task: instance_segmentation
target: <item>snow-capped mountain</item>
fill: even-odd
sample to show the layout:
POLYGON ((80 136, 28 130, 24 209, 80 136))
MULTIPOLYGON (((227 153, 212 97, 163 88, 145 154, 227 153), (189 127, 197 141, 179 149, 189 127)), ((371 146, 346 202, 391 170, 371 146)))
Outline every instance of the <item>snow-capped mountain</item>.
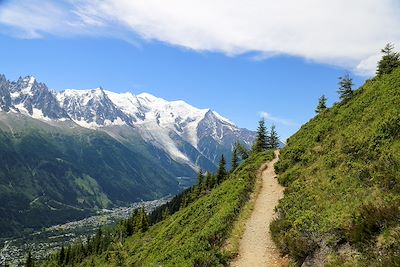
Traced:
POLYGON ((111 101, 102 88, 95 88, 97 89, 85 90, 67 90, 57 94, 57 99, 62 108, 65 110, 71 119, 82 127, 93 128, 110 125, 124 125, 122 124, 132 125, 131 118, 115 106, 115 104, 111 101))
POLYGON ((40 119, 47 119, 52 120, 63 119, 67 119, 68 115, 64 109, 60 105, 56 98, 56 93, 48 89, 48 87, 43 83, 38 83, 35 78, 31 76, 28 76, 24 78, 20 78, 15 82, 11 82, 9 89, 12 104, 11 108, 23 113, 26 113, 35 118, 40 119))
POLYGON ((198 166, 208 168, 211 162, 215 165, 222 153, 229 157, 233 143, 239 141, 249 146, 254 141, 254 132, 239 128, 234 124, 214 111, 207 109, 199 109, 192 106, 183 101, 167 101, 147 93, 136 95, 129 93, 116 93, 104 90, 100 88, 85 90, 70 89, 59 92, 49 90, 45 84, 37 82, 35 78, 31 76, 20 78, 14 82, 7 81, 5 77, 0 75, 0 109, 5 112, 12 112, 21 113, 36 119, 44 121, 72 120, 81 127, 104 131, 110 133, 115 137, 115 128, 126 127, 132 131, 139 133, 144 140, 165 151, 175 160, 189 165, 194 168, 198 166))

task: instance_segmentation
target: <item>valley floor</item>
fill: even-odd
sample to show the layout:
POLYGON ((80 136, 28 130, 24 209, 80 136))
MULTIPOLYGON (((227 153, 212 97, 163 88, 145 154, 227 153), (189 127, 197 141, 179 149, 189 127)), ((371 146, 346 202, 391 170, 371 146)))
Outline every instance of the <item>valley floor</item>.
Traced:
POLYGON ((59 249, 62 245, 66 246, 81 240, 86 240, 88 236, 93 236, 98 228, 115 225, 115 223, 130 216, 134 210, 143 206, 147 211, 151 211, 165 203, 172 198, 168 196, 157 200, 132 203, 130 206, 99 211, 98 214, 88 217, 84 219, 70 222, 61 225, 57 225, 19 237, 0 239, 0 266, 3 266, 6 261, 9 266, 22 266, 24 262, 28 251, 31 251, 35 259, 42 260, 59 249))
POLYGON ((240 241, 239 254, 235 261, 233 261, 231 265, 233 267, 258 266, 283 266, 287 264, 287 258, 281 258, 277 249, 271 237, 269 230, 269 226, 275 216, 274 208, 276 207, 279 201, 283 196, 284 187, 279 184, 274 169, 274 164, 279 160, 279 153, 277 150, 276 154, 276 158, 265 166, 263 166, 264 169, 261 173, 262 187, 255 201, 253 212, 246 224, 245 231, 242 240, 240 241))

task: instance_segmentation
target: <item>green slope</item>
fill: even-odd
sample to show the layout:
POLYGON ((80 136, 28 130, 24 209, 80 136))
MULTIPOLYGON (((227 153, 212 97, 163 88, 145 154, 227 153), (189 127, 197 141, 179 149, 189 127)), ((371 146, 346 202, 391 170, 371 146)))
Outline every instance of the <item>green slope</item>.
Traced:
POLYGON ((173 161, 163 152, 154 147, 147 144, 139 137, 132 136, 132 142, 128 145, 117 141, 105 133, 98 131, 93 131, 62 123, 51 125, 16 114, 2 114, 0 118, 0 191, 0 215, 2 219, 0 223, 0 237, 22 234, 25 231, 80 218, 89 214, 94 210, 137 201, 154 199, 169 194, 177 194, 181 189, 176 178, 180 176, 195 177, 195 172, 188 166, 184 166, 173 161))
MULTIPOLYGON (((264 152, 252 156, 242 164, 222 183, 210 191, 203 191, 197 199, 190 200, 190 204, 181 209, 160 222, 152 226, 146 231, 133 234, 121 243, 117 235, 113 235, 114 240, 108 250, 100 255, 88 258, 79 266, 217 266, 224 265, 229 261, 229 256, 223 252, 223 247, 232 230, 233 224, 254 188, 256 170, 266 161, 273 159, 273 152, 264 152)), ((57 260, 48 262, 46 266, 56 266, 57 260)), ((194 187, 191 195, 198 195, 198 188, 194 187)), ((72 265, 77 266, 77 262, 72 265)))
POLYGON ((375 265, 400 266, 400 214, 399 210, 400 196, 400 69, 396 69, 393 73, 366 82, 364 86, 355 91, 354 96, 348 102, 338 104, 314 118, 289 139, 287 145, 281 153, 281 159, 276 166, 280 182, 287 186, 284 199, 279 204, 281 218, 273 223, 271 227, 275 240, 283 253, 287 253, 300 265, 304 260, 312 264, 314 260, 319 260, 328 265, 367 266, 375 265))

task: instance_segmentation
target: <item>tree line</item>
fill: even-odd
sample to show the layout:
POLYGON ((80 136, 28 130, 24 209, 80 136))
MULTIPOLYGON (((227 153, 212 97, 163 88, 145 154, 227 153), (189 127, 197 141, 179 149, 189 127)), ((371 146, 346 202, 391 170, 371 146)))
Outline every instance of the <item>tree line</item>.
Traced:
MULTIPOLYGON (((381 48, 382 57, 378 63, 376 72, 376 76, 379 77, 389 74, 395 69, 400 66, 400 53, 394 51, 394 46, 392 43, 388 43, 382 50, 381 48)), ((339 87, 337 91, 339 95, 340 101, 345 102, 352 98, 354 92, 353 88, 353 79, 351 78, 349 73, 345 73, 345 75, 341 76, 338 83, 339 87)), ((327 99, 325 95, 323 95, 318 99, 318 103, 315 111, 318 115, 327 109, 327 99)))
POLYGON ((261 118, 259 122, 259 125, 257 130, 256 139, 252 148, 253 153, 258 153, 266 150, 275 149, 279 147, 279 138, 275 125, 272 125, 269 131, 267 129, 265 125, 265 119, 261 118))

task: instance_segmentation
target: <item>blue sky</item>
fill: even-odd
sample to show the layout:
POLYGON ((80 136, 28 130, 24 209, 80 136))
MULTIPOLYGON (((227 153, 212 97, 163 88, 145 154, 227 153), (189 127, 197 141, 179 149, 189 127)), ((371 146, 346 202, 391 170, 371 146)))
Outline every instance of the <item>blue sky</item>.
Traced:
MULTIPOLYGON (((387 35, 381 36, 377 33, 361 34, 358 39, 347 44, 327 44, 324 29, 314 28, 315 21, 300 17, 295 21, 277 21, 287 33, 276 32, 272 29, 261 32, 252 28, 241 33, 242 21, 253 17, 241 13, 241 6, 232 5, 232 12, 240 12, 242 20, 229 22, 240 30, 231 32, 222 25, 214 25, 213 16, 231 18, 218 6, 211 6, 213 1, 204 1, 203 7, 213 11, 203 15, 180 1, 171 1, 170 5, 176 5, 177 13, 166 13, 161 9, 157 10, 157 1, 142 2, 105 0, 101 6, 97 0, 65 1, 29 0, 25 1, 7 1, 0 5, 0 72, 12 80, 25 75, 34 75, 50 87, 59 90, 70 88, 83 89, 101 86, 109 90, 120 92, 130 91, 135 94, 147 92, 169 100, 181 99, 199 108, 212 108, 241 127, 255 129, 261 113, 266 114, 268 124, 275 124, 282 138, 286 139, 313 116, 318 97, 325 93, 330 105, 338 99, 336 91, 339 76, 349 69, 357 87, 373 73, 379 49, 389 40, 397 44, 400 30, 391 28, 387 35), (304 42, 308 37, 308 31, 311 26, 315 34, 311 43, 304 42), (368 46, 359 43, 370 39, 374 41, 368 46), (294 32, 294 36, 289 38, 296 44, 287 43, 287 37, 294 32), (276 38, 275 43, 269 41, 268 35, 276 38), (296 28, 299 23, 308 29, 296 28), (191 15, 181 17, 181 13, 191 15)), ((384 0, 377 12, 386 16, 376 17, 365 14, 365 22, 387 20, 389 10, 399 6, 384 0)), ((260 27, 274 22, 253 15, 260 27)), ((345 1, 338 0, 336 5, 329 6, 328 9, 344 7, 345 1)), ((262 7, 267 3, 274 5, 273 1, 254 1, 262 7)), ((315 2, 316 7, 327 14, 331 12, 315 2)), ((364 6, 374 7, 374 1, 363 1, 364 6)), ((359 12, 356 17, 363 19, 365 13, 359 12)), ((392 20, 397 21, 398 17, 394 16, 392 20)))

